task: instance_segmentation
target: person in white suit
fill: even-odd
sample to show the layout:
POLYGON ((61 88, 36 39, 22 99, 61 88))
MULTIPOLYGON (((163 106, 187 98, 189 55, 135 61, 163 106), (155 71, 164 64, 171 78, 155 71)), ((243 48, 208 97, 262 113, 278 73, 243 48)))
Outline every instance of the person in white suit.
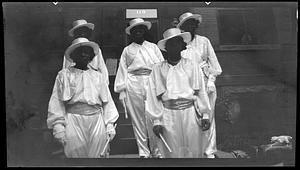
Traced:
POLYGON ((192 40, 187 44, 187 49, 182 52, 182 57, 190 59, 194 62, 199 64, 202 69, 204 74, 205 86, 207 90, 211 108, 212 110, 211 125, 210 129, 206 132, 207 138, 205 155, 209 158, 215 158, 214 153, 217 152, 216 139, 216 133, 215 114, 214 116, 215 109, 215 105, 217 94, 215 83, 216 77, 222 73, 222 70, 210 41, 208 38, 196 34, 196 30, 198 26, 202 21, 201 15, 197 14, 193 14, 189 12, 186 12, 179 17, 179 23, 177 24, 177 28, 180 28, 182 31, 191 33, 192 40))
POLYGON ((53 137, 60 142, 64 148, 64 152, 67 158, 95 158, 106 157, 110 154, 106 144, 113 139, 116 133, 114 124, 117 120, 119 115, 110 93, 108 86, 103 75, 103 74, 88 67, 88 63, 90 63, 100 50, 96 43, 92 42, 85 38, 76 38, 67 49, 65 53, 66 58, 73 61, 76 65, 65 68, 58 72, 48 107, 48 113, 47 122, 48 128, 53 130, 53 137))
POLYGON ((161 50, 166 51, 166 60, 154 65, 153 70, 150 75, 146 98, 146 112, 153 121, 154 125, 153 130, 157 137, 157 142, 163 158, 204 158, 204 147, 203 142, 207 140, 203 134, 210 126, 211 109, 210 108, 209 101, 205 87, 202 71, 198 64, 194 64, 191 60, 181 57, 181 51, 185 49, 186 44, 191 40, 191 35, 187 32, 183 33, 177 28, 170 28, 163 33, 163 39, 158 42, 158 46, 161 50))
POLYGON ((159 157, 159 152, 154 141, 152 140, 155 136, 152 131, 152 125, 151 121, 147 117, 145 113, 145 91, 148 81, 150 72, 151 73, 153 64, 157 63, 164 60, 162 54, 157 45, 149 41, 145 40, 145 34, 151 27, 151 22, 145 21, 141 18, 135 18, 130 21, 128 26, 125 31, 131 38, 133 42, 124 48, 121 56, 119 65, 116 76, 114 87, 114 92, 120 93, 119 98, 121 102, 125 104, 131 118, 134 132, 138 147, 139 156, 142 158, 159 157))

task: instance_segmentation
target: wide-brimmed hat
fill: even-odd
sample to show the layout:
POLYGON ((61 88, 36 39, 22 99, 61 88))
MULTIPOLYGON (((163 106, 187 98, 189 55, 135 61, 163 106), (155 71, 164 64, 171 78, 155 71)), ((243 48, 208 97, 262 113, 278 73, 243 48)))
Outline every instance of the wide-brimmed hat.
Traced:
POLYGON ((94 24, 90 23, 89 23, 85 20, 83 19, 78 20, 74 21, 72 25, 73 25, 73 28, 69 30, 69 36, 73 37, 74 35, 73 33, 75 29, 82 27, 87 27, 91 29, 92 31, 94 28, 94 24))
POLYGON ((140 25, 145 25, 148 29, 148 30, 150 29, 152 25, 151 22, 147 21, 143 21, 145 20, 141 18, 134 18, 136 19, 132 19, 129 23, 129 25, 125 30, 125 31, 129 36, 130 34, 130 30, 134 27, 140 25))
POLYGON ((179 28, 180 28, 181 25, 187 20, 192 18, 198 20, 201 24, 202 20, 202 16, 199 14, 194 14, 190 12, 187 12, 183 14, 179 17, 179 22, 176 27, 179 28))
POLYGON ((66 59, 72 62, 73 62, 73 61, 70 56, 71 53, 77 48, 81 46, 89 46, 93 48, 95 55, 97 55, 99 51, 99 46, 94 42, 87 40, 89 39, 83 38, 76 38, 78 39, 73 40, 71 45, 66 49, 65 54, 66 59))
POLYGON ((189 43, 187 42, 191 41, 191 34, 188 32, 181 32, 181 30, 177 28, 171 28, 167 30, 163 33, 163 38, 165 39, 160 40, 157 44, 160 49, 164 51, 166 51, 165 46, 165 44, 167 41, 168 40, 175 37, 180 36, 183 38, 184 42, 189 43))

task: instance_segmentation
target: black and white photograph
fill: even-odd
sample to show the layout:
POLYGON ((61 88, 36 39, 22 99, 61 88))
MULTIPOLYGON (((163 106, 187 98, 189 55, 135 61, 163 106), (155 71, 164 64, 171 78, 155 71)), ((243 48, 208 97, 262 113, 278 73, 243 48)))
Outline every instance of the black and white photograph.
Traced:
POLYGON ((247 167, 270 166, 291 167, 296 166, 296 138, 298 27, 298 2, 287 1, 277 2, 209 2, 195 1, 119 2, 2 2, 4 38, 5 116, 6 120, 5 151, 6 160, 0 161, 7 167, 227 167, 235 166, 247 167))

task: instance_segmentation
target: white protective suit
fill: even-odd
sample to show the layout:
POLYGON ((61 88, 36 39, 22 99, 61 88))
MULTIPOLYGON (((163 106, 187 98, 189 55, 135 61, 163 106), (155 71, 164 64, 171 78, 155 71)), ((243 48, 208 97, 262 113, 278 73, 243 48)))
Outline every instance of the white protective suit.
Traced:
MULTIPOLYGON (((104 78, 104 79, 107 83, 108 85, 109 83, 109 77, 107 68, 103 58, 103 56, 100 48, 99 47, 99 51, 98 53, 88 65, 88 67, 97 71, 98 71, 103 74, 104 78)), ((63 58, 63 68, 62 66, 63 70, 65 68, 71 67, 69 66, 74 66, 75 64, 75 63, 70 61, 65 58, 65 55, 63 58)))
POLYGON ((162 140, 157 139, 159 148, 164 158, 204 158, 204 153, 203 142, 207 140, 203 132, 196 116, 196 111, 195 106, 197 105, 201 114, 205 114, 210 118, 211 111, 207 94, 205 90, 204 82, 201 69, 196 65, 193 64, 190 60, 182 58, 179 63, 174 66, 170 65, 166 60, 154 66, 149 81, 149 85, 147 91, 146 108, 146 112, 153 121, 155 125, 161 125, 164 127, 162 135, 173 152, 168 151, 162 140))
MULTIPOLYGON (((196 35, 195 35, 194 39, 188 43, 187 44, 187 49, 181 52, 183 58, 187 58, 199 64, 203 71, 204 75, 204 79, 206 88, 207 88, 207 84, 210 83, 214 84, 216 77, 222 73, 222 70, 220 66, 217 58, 213 48, 208 38, 202 36, 196 35)), ((206 143, 206 150, 205 152, 206 156, 210 156, 216 152, 217 151, 216 142, 216 135, 215 114, 214 116, 215 108, 215 104, 217 96, 217 92, 215 91, 213 92, 208 94, 213 115, 212 117, 210 130, 206 132, 206 133, 208 141, 206 143)))
POLYGON ((156 144, 152 140, 154 136, 152 129, 152 125, 150 121, 145 114, 145 105, 144 101, 146 96, 145 89, 148 82, 149 75, 152 69, 153 64, 157 63, 164 60, 160 50, 159 49, 156 44, 146 41, 145 41, 140 45, 134 42, 124 48, 121 56, 119 65, 118 70, 116 76, 114 87, 114 91, 126 96, 125 101, 129 114, 131 118, 134 132, 138 147, 139 156, 143 156, 148 157, 152 156, 159 152, 155 146, 156 144), (148 146, 148 142, 150 143, 150 150, 148 146), (150 141, 146 138, 150 138, 150 141))
POLYGON ((113 124, 118 119, 119 115, 115 105, 113 101, 107 84, 104 80, 103 75, 97 71, 91 69, 85 70, 81 70, 73 67, 69 67, 61 70, 58 74, 56 78, 52 94, 49 102, 47 124, 49 129, 53 129, 53 134, 65 132, 66 143, 64 146, 64 152, 67 158, 99 158, 107 139, 106 129, 108 124, 113 124))

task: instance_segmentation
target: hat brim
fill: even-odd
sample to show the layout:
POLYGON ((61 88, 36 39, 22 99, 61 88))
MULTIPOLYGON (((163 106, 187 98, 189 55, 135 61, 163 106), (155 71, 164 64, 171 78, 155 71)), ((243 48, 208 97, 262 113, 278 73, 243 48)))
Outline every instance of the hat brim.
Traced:
POLYGON ((138 23, 128 26, 125 30, 125 31, 129 36, 130 34, 130 30, 134 27, 139 25, 143 25, 147 26, 147 27, 149 31, 152 25, 151 22, 147 21, 145 21, 143 22, 138 23))
POLYGON ((77 48, 81 46, 89 46, 93 48, 95 55, 95 56, 98 55, 99 51, 99 47, 96 43, 92 42, 81 42, 79 43, 73 44, 66 49, 65 53, 65 57, 68 61, 73 62, 73 61, 70 56, 71 53, 77 48))
POLYGON ((194 15, 185 18, 181 21, 178 23, 176 27, 179 28, 180 28, 183 23, 189 19, 193 19, 191 18, 198 20, 201 24, 202 20, 202 16, 198 14, 192 14, 194 15))
POLYGON ((78 25, 74 27, 70 30, 69 30, 68 34, 70 34, 68 35, 72 37, 75 35, 73 33, 75 29, 77 29, 81 27, 87 27, 93 30, 94 30, 94 24, 90 23, 85 23, 87 24, 78 25))
POLYGON ((187 43, 191 41, 191 34, 188 32, 184 32, 167 38, 165 39, 160 40, 157 44, 160 49, 164 51, 166 51, 165 46, 165 44, 167 41, 168 40, 175 37, 180 36, 182 37, 185 43, 187 43))

